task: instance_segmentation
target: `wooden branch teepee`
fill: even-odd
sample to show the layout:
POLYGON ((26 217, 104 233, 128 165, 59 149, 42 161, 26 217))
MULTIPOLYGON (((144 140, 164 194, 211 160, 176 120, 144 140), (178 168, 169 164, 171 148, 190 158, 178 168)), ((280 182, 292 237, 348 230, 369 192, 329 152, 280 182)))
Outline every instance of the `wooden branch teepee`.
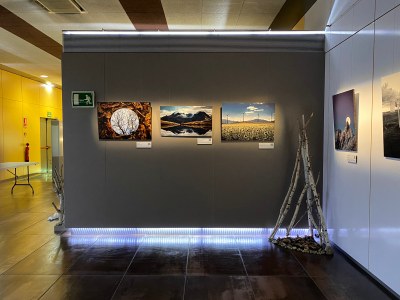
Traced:
POLYGON ((288 191, 284 199, 277 222, 269 239, 273 242, 285 247, 299 250, 310 253, 327 254, 334 254, 329 241, 327 229, 320 202, 320 197, 316 189, 316 185, 319 180, 315 181, 311 168, 311 163, 310 159, 307 133, 306 129, 313 115, 312 113, 310 117, 306 122, 303 114, 299 127, 299 144, 296 157, 295 166, 292 175, 288 191), (299 243, 299 237, 294 241, 288 238, 275 239, 276 233, 281 226, 291 207, 293 198, 296 190, 302 167, 303 167, 304 182, 304 186, 297 201, 292 218, 286 230, 286 236, 289 237, 290 233, 294 226, 302 203, 306 195, 306 213, 308 218, 309 236, 304 238, 308 243, 299 243), (318 249, 313 243, 317 245, 313 238, 313 232, 315 228, 318 232, 320 242, 318 249))

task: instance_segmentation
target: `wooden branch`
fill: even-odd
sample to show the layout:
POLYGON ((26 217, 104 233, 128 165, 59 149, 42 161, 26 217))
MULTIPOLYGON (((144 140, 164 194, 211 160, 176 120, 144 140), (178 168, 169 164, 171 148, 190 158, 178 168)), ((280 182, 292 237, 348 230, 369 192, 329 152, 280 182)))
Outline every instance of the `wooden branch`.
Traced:
POLYGON ((292 199, 297 186, 300 170, 301 165, 300 164, 301 142, 301 138, 299 135, 299 145, 296 156, 295 165, 294 169, 292 174, 291 181, 288 191, 286 195, 283 203, 281 207, 277 222, 270 236, 270 239, 273 239, 275 235, 282 223, 288 211, 289 211, 292 199))
POLYGON ((287 228, 287 234, 285 235, 289 236, 292 229, 294 225, 295 220, 296 221, 299 210, 300 207, 306 191, 307 189, 307 185, 304 185, 303 189, 301 193, 297 202, 293 216, 291 221, 288 227, 287 228))

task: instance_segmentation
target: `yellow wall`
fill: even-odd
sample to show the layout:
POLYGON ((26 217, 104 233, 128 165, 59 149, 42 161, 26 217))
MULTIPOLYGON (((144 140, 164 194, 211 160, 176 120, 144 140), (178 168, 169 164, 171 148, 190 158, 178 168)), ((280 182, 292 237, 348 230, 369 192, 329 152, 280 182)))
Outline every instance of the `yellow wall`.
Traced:
MULTIPOLYGON (((52 118, 62 121, 62 97, 61 90, 56 88, 49 89, 42 86, 42 83, 14 74, 4 70, 0 70, 0 162, 24 161, 24 151, 26 142, 30 144, 30 161, 41 162, 40 149, 40 117, 46 118, 49 112, 52 114, 52 118), (24 128, 23 121, 26 117, 28 121, 28 125, 24 128)), ((0 171, 0 180, 13 177, 12 175, 5 171, 0 171)), ((40 165, 29 168, 33 172, 40 172, 40 165)), ((19 169, 17 174, 25 174, 25 169, 19 169)))

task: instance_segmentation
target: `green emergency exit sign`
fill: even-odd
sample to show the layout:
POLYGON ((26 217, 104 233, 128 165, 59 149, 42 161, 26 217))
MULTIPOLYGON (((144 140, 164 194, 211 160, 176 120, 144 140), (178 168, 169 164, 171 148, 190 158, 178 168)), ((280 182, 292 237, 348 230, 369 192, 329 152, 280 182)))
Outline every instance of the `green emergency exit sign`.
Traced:
POLYGON ((81 108, 93 108, 94 106, 94 91, 72 91, 72 95, 71 97, 72 103, 72 107, 81 108))

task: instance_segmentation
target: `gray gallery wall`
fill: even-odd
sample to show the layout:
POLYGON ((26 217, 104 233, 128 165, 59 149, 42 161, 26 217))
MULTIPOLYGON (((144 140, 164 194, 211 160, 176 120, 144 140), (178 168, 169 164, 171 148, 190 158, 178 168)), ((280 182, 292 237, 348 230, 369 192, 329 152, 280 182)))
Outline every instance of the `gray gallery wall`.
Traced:
POLYGON ((63 93, 65 176, 65 227, 270 227, 274 225, 289 183, 297 147, 298 126, 297 119, 303 114, 315 113, 309 131, 313 168, 317 173, 322 170, 324 75, 324 52, 298 52, 222 53, 79 53, 65 52, 63 56, 63 93), (97 102, 130 101, 148 101, 152 104, 153 128, 152 149, 135 149, 135 142, 123 141, 99 141, 98 136, 96 109, 72 109, 70 99, 72 90, 94 90, 97 102), (276 103, 275 149, 271 150, 259 150, 257 142, 220 142, 220 110, 222 102, 254 102, 276 103), (160 137, 159 109, 160 105, 213 105, 213 145, 196 145, 196 139, 186 138, 160 137))

